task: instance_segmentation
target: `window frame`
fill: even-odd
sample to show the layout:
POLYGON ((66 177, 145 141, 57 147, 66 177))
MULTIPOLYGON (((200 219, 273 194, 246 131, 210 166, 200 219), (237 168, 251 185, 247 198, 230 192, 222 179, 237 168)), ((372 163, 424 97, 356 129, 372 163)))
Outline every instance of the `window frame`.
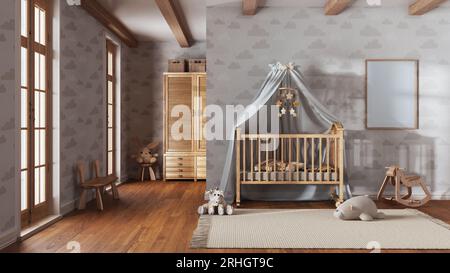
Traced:
MULTIPOLYGON (((22 4, 22 0, 19 7, 28 9, 26 11, 27 20, 21 20, 20 47, 20 52, 24 47, 27 51, 26 58, 26 63, 27 67, 26 72, 27 77, 26 86, 23 86, 23 78, 20 82, 19 93, 22 101, 22 93, 25 89, 27 93, 26 110, 27 117, 26 118, 27 126, 23 128, 22 117, 20 126, 21 140, 22 144, 22 132, 26 130, 27 141, 26 142, 26 164, 26 168, 21 168, 24 162, 21 154, 21 162, 20 166, 21 178, 23 172, 27 170, 27 179, 26 183, 27 189, 27 204, 24 210, 20 206, 22 227, 25 227, 40 220, 49 215, 52 202, 52 128, 53 121, 52 115, 52 14, 53 0, 26 0, 26 6, 22 4), (44 150, 45 156, 44 162, 40 162, 36 165, 36 132, 45 132, 44 150), (45 12, 45 31, 39 34, 39 41, 36 41, 35 24, 35 9, 36 7, 45 12), (39 81, 40 89, 36 88, 36 74, 35 59, 36 53, 42 55, 45 63, 42 67, 45 71, 44 83, 39 81), (35 96, 44 92, 45 107, 44 112, 45 119, 35 120, 36 116, 36 105, 35 96), (42 169, 46 172, 44 176, 45 182, 44 186, 45 193, 43 197, 39 191, 38 198, 35 198, 37 188, 35 178, 35 174, 38 169, 42 169), (26 22, 26 31, 27 37, 22 36, 22 30, 23 22, 26 22), (36 204, 36 199, 38 199, 40 203, 36 204), (35 126, 37 121, 40 126, 35 126)), ((24 63, 21 56, 21 65, 24 63)), ((42 151, 39 148, 39 157, 42 151)), ((23 111, 21 103, 21 115, 23 111)), ((43 187, 40 183, 38 187, 43 187)), ((21 200, 23 199, 21 190, 21 200)), ((39 107, 41 106, 39 98, 39 107)), ((22 184, 22 178, 19 183, 22 184)))
POLYGON ((116 166, 117 154, 116 130, 117 124, 116 125, 117 114, 116 107, 117 99, 116 101, 117 81, 117 58, 118 46, 110 39, 106 37, 106 167, 105 169, 106 175, 117 175, 117 170, 116 166), (110 98, 109 86, 110 82, 112 86, 111 96, 110 98), (111 106, 112 117, 110 117, 109 110, 111 106), (110 152, 112 154, 111 163, 109 156, 110 152), (112 56, 111 59, 109 57, 110 52, 112 56), (111 65, 111 72, 110 69, 110 61, 112 62, 111 65), (110 138, 110 136, 110 129, 112 134, 110 138))

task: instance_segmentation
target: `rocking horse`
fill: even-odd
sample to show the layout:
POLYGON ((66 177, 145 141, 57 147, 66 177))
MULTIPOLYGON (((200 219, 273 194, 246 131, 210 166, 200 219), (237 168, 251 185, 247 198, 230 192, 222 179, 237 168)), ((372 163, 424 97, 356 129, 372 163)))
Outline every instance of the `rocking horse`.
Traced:
POLYGON ((410 175, 406 175, 403 169, 398 166, 392 166, 385 168, 387 169, 386 176, 377 197, 379 201, 383 196, 384 191, 388 183, 391 183, 395 188, 395 197, 388 199, 389 200, 394 200, 399 203, 406 206, 411 207, 419 207, 427 203, 431 198, 431 194, 427 188, 425 183, 420 176, 410 175), (426 195, 424 199, 418 200, 412 198, 412 187, 420 186, 426 195), (401 195, 401 186, 407 187, 407 194, 402 196, 401 195))

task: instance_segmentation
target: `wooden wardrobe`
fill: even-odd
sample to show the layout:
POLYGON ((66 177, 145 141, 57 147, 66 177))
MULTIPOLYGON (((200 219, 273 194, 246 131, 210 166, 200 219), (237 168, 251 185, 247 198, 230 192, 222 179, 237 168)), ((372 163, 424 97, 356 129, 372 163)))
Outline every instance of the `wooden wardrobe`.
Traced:
POLYGON ((164 73, 164 162, 163 171, 164 181, 169 180, 202 180, 206 179, 206 142, 201 131, 205 122, 203 115, 203 109, 206 104, 206 81, 207 77, 206 73, 164 73), (191 135, 190 139, 177 140, 171 135, 172 125, 180 121, 181 116, 183 119, 183 124, 190 124, 182 128, 182 133, 191 135), (180 114, 178 117, 170 117, 174 106, 185 105, 190 109, 190 116, 186 117, 180 114))

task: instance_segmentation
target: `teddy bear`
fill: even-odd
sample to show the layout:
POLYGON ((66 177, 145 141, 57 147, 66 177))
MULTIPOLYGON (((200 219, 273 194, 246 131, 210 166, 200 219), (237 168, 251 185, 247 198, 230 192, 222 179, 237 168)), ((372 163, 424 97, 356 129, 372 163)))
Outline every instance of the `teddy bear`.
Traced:
POLYGON ((152 150, 159 146, 159 142, 152 142, 146 146, 140 149, 140 150, 135 157, 136 161, 140 164, 152 164, 156 163, 159 155, 155 153, 156 154, 152 153, 152 150))
POLYGON ((378 211, 377 207, 373 200, 366 196, 360 196, 349 199, 338 207, 334 213, 335 217, 342 220, 354 220, 371 221, 375 219, 382 219, 385 217, 383 213, 378 211))
POLYGON ((219 190, 220 189, 216 188, 205 192, 205 196, 208 201, 209 202, 199 207, 198 210, 199 215, 210 214, 208 215, 213 215, 217 213, 219 215, 232 215, 233 213, 233 208, 232 206, 227 204, 224 198, 224 192, 219 190))

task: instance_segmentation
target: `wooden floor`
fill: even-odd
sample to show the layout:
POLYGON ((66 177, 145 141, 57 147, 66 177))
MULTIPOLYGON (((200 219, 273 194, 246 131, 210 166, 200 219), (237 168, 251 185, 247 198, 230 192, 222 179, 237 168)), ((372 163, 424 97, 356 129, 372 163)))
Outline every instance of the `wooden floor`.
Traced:
MULTIPOLYGON (((81 252, 180 252, 215 252, 219 253, 238 252, 356 252, 352 250, 286 250, 282 249, 252 250, 195 250, 188 248, 193 231, 196 227, 198 218, 196 209, 203 202, 202 198, 206 183, 197 183, 179 182, 175 183, 147 182, 126 184, 119 188, 121 200, 114 202, 110 196, 105 198, 105 212, 98 212, 95 208, 95 202, 90 203, 86 211, 77 211, 67 216, 62 220, 40 233, 21 243, 17 243, 2 251, 5 252, 68 252, 67 243, 74 241, 79 243, 81 247, 81 252)), ((332 202, 291 202, 285 203, 243 202, 243 208, 334 208, 332 202)), ((450 224, 450 201, 432 201, 420 210, 446 222, 450 224)), ((389 202, 379 204, 379 208, 402 208, 389 202)))

